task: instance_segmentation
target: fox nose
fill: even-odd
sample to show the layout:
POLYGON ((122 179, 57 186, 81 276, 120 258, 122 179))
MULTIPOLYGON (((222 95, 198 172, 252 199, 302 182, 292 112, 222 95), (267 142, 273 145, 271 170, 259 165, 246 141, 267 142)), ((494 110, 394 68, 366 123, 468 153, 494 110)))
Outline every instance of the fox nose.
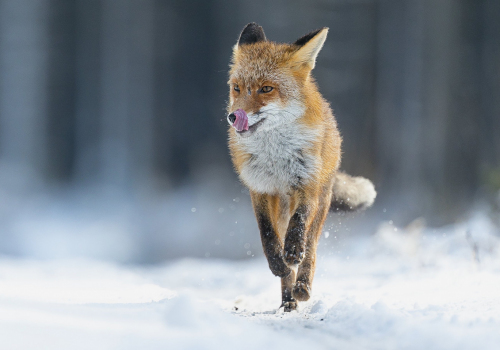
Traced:
POLYGON ((228 115, 227 118, 228 122, 232 125, 235 121, 236 119, 236 115, 233 113, 232 113, 228 115))

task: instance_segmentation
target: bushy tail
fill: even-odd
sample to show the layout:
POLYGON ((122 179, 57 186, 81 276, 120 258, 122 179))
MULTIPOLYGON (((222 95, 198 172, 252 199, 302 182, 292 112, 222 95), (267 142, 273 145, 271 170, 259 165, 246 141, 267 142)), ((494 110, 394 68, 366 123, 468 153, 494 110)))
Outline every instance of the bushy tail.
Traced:
POLYGON ((373 184, 370 180, 362 177, 354 177, 342 172, 337 172, 334 182, 332 200, 330 210, 333 211, 353 211, 366 209, 372 205, 377 194, 373 184))

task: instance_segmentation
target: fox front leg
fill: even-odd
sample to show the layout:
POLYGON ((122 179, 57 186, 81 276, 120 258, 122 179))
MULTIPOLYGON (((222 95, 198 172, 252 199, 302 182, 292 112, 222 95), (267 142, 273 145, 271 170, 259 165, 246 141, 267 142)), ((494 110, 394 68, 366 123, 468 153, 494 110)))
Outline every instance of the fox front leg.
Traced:
POLYGON ((311 290, 316 264, 316 252, 318 243, 325 220, 330 206, 333 180, 323 186, 319 198, 319 203, 315 212, 314 217, 307 231, 306 252, 305 257, 299 266, 296 281, 292 291, 292 297, 299 301, 305 301, 310 298, 311 290))
POLYGON ((328 206, 320 206, 308 232, 308 238, 306 244, 306 252, 305 257, 299 266, 295 284, 292 290, 292 297, 298 301, 306 301, 310 298, 311 290, 316 264, 316 253, 318 242, 325 219, 328 212, 328 206))
POLYGON ((289 276, 292 270, 287 266, 283 260, 283 250, 281 242, 272 225, 270 220, 264 211, 256 207, 256 215, 261 236, 261 239, 264 252, 268 261, 269 267, 272 273, 276 276, 283 278, 289 276))
POLYGON ((286 264, 290 267, 296 267, 302 262, 305 256, 307 239, 306 232, 306 221, 309 214, 306 205, 300 205, 290 220, 288 228, 286 233, 284 247, 284 259, 286 264))

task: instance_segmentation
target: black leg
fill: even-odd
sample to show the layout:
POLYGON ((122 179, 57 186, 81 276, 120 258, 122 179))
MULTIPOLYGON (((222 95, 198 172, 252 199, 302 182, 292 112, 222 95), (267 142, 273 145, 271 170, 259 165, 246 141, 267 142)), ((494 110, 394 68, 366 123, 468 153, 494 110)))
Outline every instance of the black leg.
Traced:
POLYGON ((281 242, 265 212, 258 209, 256 209, 256 214, 264 252, 268 261, 270 269, 274 275, 281 277, 286 277, 291 273, 291 269, 284 263, 282 253, 283 248, 281 242))
POLYGON ((306 223, 308 212, 306 205, 301 205, 297 210, 290 220, 285 239, 284 250, 284 255, 285 263, 289 266, 296 266, 300 264, 305 257, 306 247, 306 223))
POLYGON ((288 276, 281 279, 282 297, 282 302, 281 307, 283 307, 285 312, 289 312, 297 309, 297 302, 292 296, 292 291, 295 284, 296 273, 292 270, 288 276))

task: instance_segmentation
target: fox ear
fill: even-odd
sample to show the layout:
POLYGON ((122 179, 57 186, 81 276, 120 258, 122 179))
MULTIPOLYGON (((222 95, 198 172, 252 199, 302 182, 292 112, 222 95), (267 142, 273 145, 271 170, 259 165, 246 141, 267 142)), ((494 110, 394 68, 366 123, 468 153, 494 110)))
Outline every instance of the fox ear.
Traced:
POLYGON ((297 51, 293 54, 292 58, 292 62, 293 66, 298 67, 302 67, 305 65, 312 69, 315 67, 316 58, 322 47, 326 39, 328 31, 328 27, 324 27, 307 34, 300 38, 291 45, 297 46, 297 51))
POLYGON ((248 24, 247 24, 241 33, 238 41, 238 45, 249 44, 257 43, 258 42, 267 40, 264 31, 262 27, 257 24, 253 22, 248 24))

